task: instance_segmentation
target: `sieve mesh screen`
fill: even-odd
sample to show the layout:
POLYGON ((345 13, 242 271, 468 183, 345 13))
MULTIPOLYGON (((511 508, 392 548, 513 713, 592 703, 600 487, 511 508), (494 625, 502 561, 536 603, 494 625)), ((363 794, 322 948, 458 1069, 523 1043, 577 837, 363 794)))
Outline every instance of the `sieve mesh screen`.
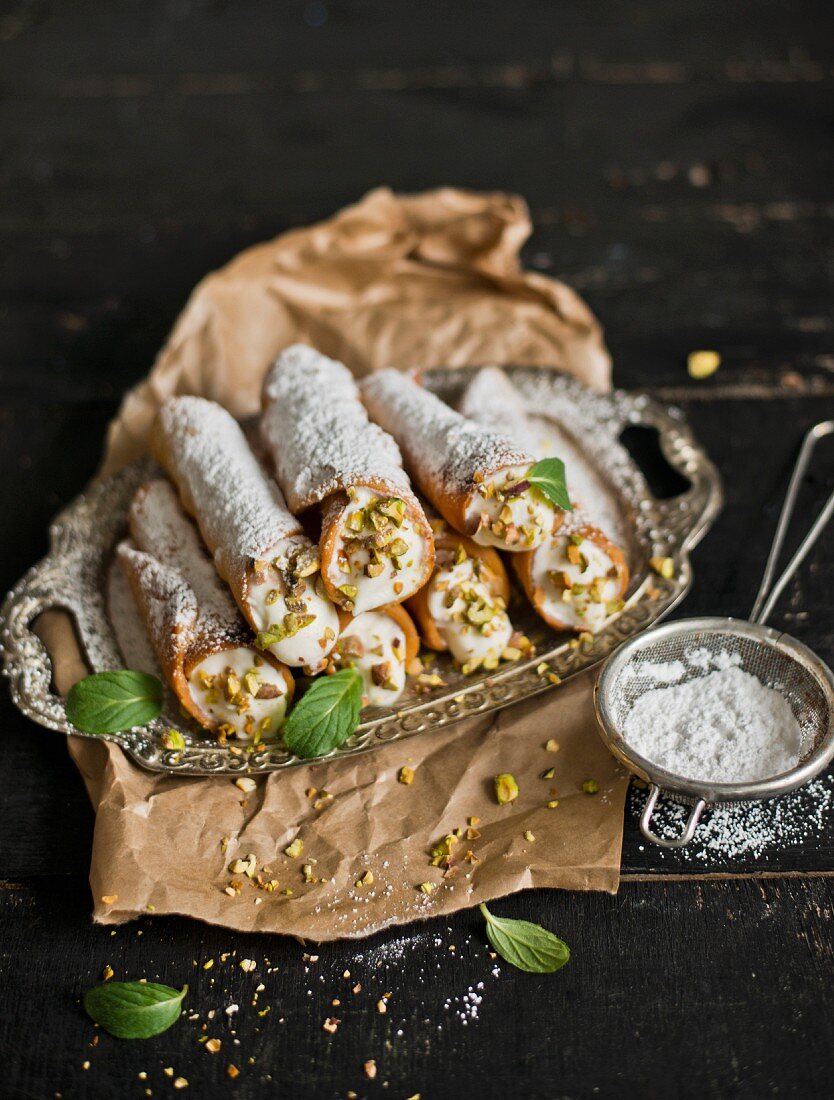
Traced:
POLYGON ((831 725, 834 703, 830 691, 796 653, 774 641, 751 638, 727 629, 692 630, 682 623, 680 632, 669 634, 654 643, 647 634, 644 644, 635 646, 628 662, 624 664, 608 687, 607 701, 614 724, 621 733, 627 715, 638 698, 648 691, 665 685, 648 673, 640 674, 641 665, 667 665, 678 660, 685 668, 674 683, 685 683, 704 676, 708 670, 692 665, 692 653, 705 649, 712 657, 725 653, 740 659, 740 667, 769 687, 779 691, 787 700, 802 731, 805 758, 814 750, 831 725))

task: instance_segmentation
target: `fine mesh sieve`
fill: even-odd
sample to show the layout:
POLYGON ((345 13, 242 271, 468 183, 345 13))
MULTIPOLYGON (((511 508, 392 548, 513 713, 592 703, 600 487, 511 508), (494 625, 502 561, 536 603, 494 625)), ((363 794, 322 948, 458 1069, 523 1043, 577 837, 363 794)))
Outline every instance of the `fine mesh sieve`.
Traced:
POLYGON ((780 577, 773 583, 773 576, 801 483, 817 441, 834 432, 834 420, 816 424, 805 436, 787 492, 761 584, 749 622, 727 617, 707 617, 673 622, 652 629, 624 643, 606 663, 595 687, 595 705, 603 739, 615 756, 649 784, 649 794, 639 823, 645 838, 664 847, 681 847, 691 840, 708 803, 761 799, 779 796, 807 782, 824 769, 834 757, 834 676, 824 662, 802 643, 764 624, 782 591, 808 553, 834 511, 833 492, 780 577), (798 764, 786 773, 747 783, 716 783, 675 775, 637 753, 626 741, 622 732, 626 718, 637 699, 645 692, 660 686, 652 676, 640 673, 641 665, 681 662, 685 670, 675 684, 695 679, 706 669, 703 660, 693 666, 692 653, 701 650, 713 658, 722 653, 740 661, 741 668, 784 695, 801 729, 804 752, 798 764), (673 838, 660 838, 651 828, 651 819, 662 791, 694 805, 682 834, 673 838))

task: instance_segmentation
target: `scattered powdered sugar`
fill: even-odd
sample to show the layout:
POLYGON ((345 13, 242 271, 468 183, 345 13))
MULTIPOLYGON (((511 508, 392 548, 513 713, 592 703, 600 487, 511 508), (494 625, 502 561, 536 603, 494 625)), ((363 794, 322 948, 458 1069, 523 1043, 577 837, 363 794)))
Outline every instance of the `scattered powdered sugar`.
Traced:
MULTIPOLYGON (((834 800, 834 775, 829 774, 817 778, 798 790, 777 799, 762 801, 719 804, 705 812, 693 839, 686 847, 670 852, 658 848, 656 854, 661 860, 670 859, 716 866, 735 860, 756 859, 769 852, 780 851, 812 841, 827 830, 834 800)), ((670 839, 681 835, 692 806, 661 799, 652 818, 652 828, 660 837, 670 839)), ((639 817, 646 794, 633 787, 630 796, 630 810, 634 817, 639 817)))
POLYGON ((285 349, 278 357, 266 376, 261 434, 274 464, 277 479, 293 511, 299 511, 323 500, 332 493, 354 485, 384 486, 390 494, 411 496, 410 482, 403 468, 400 451, 394 439, 377 425, 370 422, 353 376, 343 364, 322 355, 311 347, 298 344, 285 349))
POLYGON ((371 375, 361 381, 360 391, 370 416, 395 438, 418 484, 430 498, 439 491, 455 495, 472 492, 476 473, 488 476, 508 467, 532 464, 534 460, 529 451, 517 447, 505 435, 467 419, 409 377, 392 368, 371 375))
POLYGON ((630 746, 646 759, 678 775, 691 779, 720 783, 749 782, 763 780, 788 771, 798 763, 803 748, 801 728, 784 696, 732 663, 682 683, 671 681, 638 697, 628 713, 623 726, 623 735, 630 746))

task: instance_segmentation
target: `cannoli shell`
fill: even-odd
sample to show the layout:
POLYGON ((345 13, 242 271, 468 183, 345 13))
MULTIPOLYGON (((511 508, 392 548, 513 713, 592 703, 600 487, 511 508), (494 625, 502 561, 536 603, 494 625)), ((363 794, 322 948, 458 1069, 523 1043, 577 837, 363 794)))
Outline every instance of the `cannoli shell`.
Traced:
MULTIPOLYGON (((137 549, 128 542, 123 542, 117 549, 118 560, 127 578, 137 606, 163 673, 183 708, 204 728, 214 731, 218 725, 196 702, 192 696, 188 679, 195 666, 209 656, 229 650, 251 645, 251 638, 241 621, 239 630, 227 628, 201 615, 194 593, 174 569, 162 565, 149 554, 137 549)), ((282 674, 286 684, 288 701, 292 698, 295 683, 289 671, 268 652, 259 655, 282 674)))

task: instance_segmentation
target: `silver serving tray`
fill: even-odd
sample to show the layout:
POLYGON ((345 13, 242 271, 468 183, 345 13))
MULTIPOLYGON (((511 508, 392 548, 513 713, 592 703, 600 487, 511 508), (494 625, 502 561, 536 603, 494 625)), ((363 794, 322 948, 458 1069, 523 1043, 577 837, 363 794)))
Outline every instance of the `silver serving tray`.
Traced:
MULTIPOLYGON (((514 623, 536 644, 536 657, 503 666, 494 672, 462 676, 444 654, 434 663, 445 684, 423 693, 413 681, 394 707, 365 709, 361 724, 337 755, 349 755, 506 706, 554 688, 546 673, 556 673, 563 681, 598 664, 623 641, 656 623, 682 599, 692 582, 689 552, 709 528, 723 501, 719 475, 677 409, 663 407, 642 393, 595 394, 571 378, 546 369, 507 367, 507 372, 543 428, 553 422, 568 430, 583 460, 583 480, 604 486, 633 573, 624 610, 588 642, 578 643, 570 635, 549 630, 517 592, 511 611, 514 623), (628 425, 647 425, 658 429, 660 446, 668 462, 690 482, 690 488, 678 497, 662 501, 652 496, 638 467, 618 440, 628 425), (652 574, 648 563, 652 556, 672 556, 677 567, 670 580, 652 574)), ((21 711, 40 725, 80 736, 92 736, 74 728, 67 720, 64 700, 52 689, 49 653, 31 628, 35 618, 48 609, 64 609, 71 615, 90 668, 95 671, 142 666, 114 623, 108 606, 113 549, 125 530, 125 512, 136 487, 156 470, 151 460, 140 460, 114 476, 94 483, 56 518, 50 529, 51 551, 23 577, 6 598, 0 616, 5 667, 13 700, 21 711)), ((174 695, 168 694, 163 715, 148 726, 108 735, 144 767, 156 771, 198 776, 267 772, 304 763, 276 743, 248 750, 237 746, 224 746, 183 719, 174 695), (182 731, 187 745, 181 752, 164 748, 162 737, 172 727, 182 731)), ((425 384, 454 404, 476 367, 426 372, 425 384)))

